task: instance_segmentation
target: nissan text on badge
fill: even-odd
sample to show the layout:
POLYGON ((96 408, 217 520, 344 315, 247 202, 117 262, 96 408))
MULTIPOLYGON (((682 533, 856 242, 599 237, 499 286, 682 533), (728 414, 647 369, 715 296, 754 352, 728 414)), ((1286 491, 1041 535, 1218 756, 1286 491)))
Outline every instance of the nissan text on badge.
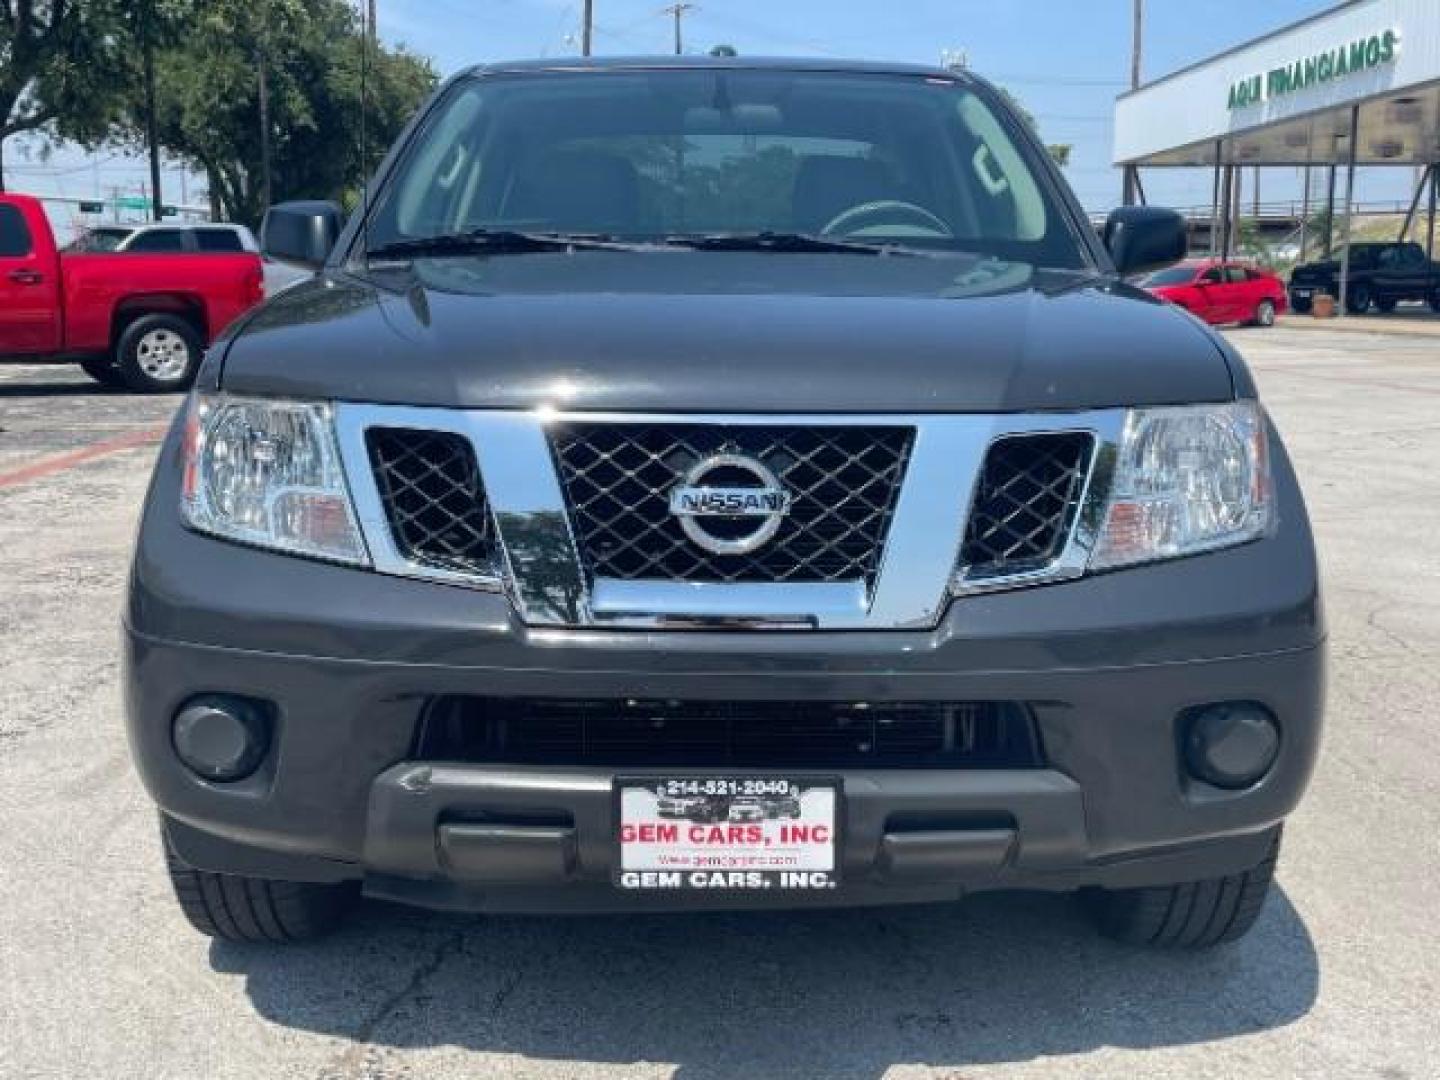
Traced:
POLYGON ((1077 892, 1106 934, 1138 945, 1209 946, 1243 936, 1263 909, 1282 839, 1315 765, 1323 712, 1325 630, 1307 514, 1289 458, 1240 355, 1200 320, 1127 282, 1180 262, 1187 246, 1181 218, 1157 207, 1117 209, 1097 233, 1034 134, 995 88, 971 73, 889 64, 683 58, 482 65, 450 79, 407 128, 348 223, 327 203, 272 206, 261 243, 269 257, 316 273, 235 322, 213 345, 158 460, 135 552, 124 633, 130 746, 160 815, 167 867, 185 916, 217 938, 283 943, 326 932, 361 894, 423 906, 518 912, 702 910, 938 902, 993 888, 1077 892))

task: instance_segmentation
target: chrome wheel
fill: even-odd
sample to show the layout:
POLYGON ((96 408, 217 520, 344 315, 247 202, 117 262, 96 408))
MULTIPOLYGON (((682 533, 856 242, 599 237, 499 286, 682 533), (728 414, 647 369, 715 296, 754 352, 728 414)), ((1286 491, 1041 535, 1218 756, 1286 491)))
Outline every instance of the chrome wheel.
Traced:
POLYGON ((185 378, 190 360, 190 350, 185 340, 175 331, 165 328, 157 328, 144 334, 136 345, 136 362, 141 371, 147 376, 159 382, 172 382, 185 378))
POLYGON ((1275 323, 1276 315, 1275 305, 1270 301, 1264 300, 1258 306, 1255 317, 1256 326, 1265 327, 1271 327, 1275 323))

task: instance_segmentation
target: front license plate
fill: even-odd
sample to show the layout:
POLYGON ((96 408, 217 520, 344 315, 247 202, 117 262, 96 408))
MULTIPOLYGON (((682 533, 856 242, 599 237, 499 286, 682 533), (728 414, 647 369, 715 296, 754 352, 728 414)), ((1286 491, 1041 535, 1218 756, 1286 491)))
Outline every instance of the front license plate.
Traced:
POLYGON ((685 777, 617 780, 619 858, 615 881, 620 888, 638 890, 819 890, 835 888, 838 880, 837 865, 839 789, 836 781, 769 777, 685 777))

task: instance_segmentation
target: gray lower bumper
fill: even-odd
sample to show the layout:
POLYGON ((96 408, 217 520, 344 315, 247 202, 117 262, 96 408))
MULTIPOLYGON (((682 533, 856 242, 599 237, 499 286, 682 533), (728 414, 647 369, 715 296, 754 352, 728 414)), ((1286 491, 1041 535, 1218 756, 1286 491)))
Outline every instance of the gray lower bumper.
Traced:
POLYGON ((838 890, 776 894, 696 890, 658 894, 617 889, 612 883, 617 855, 613 817, 612 774, 596 772, 521 771, 405 763, 384 772, 371 789, 364 860, 369 894, 440 908, 503 911, 598 911, 848 905, 953 899, 967 892, 1008 887, 1068 890, 1088 885, 1129 886, 1215 876, 1244 869, 1260 859, 1273 829, 1092 863, 1081 787, 1067 776, 1048 770, 961 774, 888 771, 852 772, 843 777, 843 819, 838 890))

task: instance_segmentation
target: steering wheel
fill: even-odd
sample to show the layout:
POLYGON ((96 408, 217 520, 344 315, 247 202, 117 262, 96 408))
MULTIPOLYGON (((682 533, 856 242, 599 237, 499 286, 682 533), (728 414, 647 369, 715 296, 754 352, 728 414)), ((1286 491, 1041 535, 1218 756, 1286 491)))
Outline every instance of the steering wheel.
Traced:
POLYGON ((882 224, 897 225, 911 225, 945 238, 953 236, 952 230, 943 220, 930 211, 916 204, 899 200, 878 200, 850 207, 834 217, 821 230, 822 235, 854 236, 882 224))

